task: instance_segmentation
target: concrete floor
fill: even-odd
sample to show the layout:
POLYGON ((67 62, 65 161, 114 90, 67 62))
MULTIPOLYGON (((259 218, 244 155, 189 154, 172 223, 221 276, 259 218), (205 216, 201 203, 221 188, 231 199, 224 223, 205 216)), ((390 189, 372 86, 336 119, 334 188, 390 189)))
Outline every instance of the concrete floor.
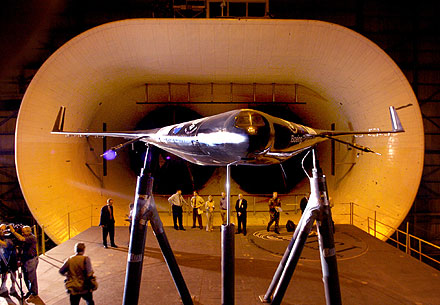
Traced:
MULTIPOLYGON (((350 225, 337 225, 335 236, 342 300, 343 304, 440 304, 440 272, 350 225)), ((76 242, 81 241, 86 243, 86 255, 90 256, 100 287, 93 293, 96 304, 122 304, 127 256, 128 232, 127 227, 117 227, 116 232, 116 241, 120 248, 103 249, 101 242, 101 231, 99 227, 92 227, 41 256, 38 268, 38 277, 41 302, 35 304, 59 305, 70 303, 64 289, 63 277, 58 274, 58 269, 66 258, 73 254, 73 247, 76 242)), ((213 233, 187 227, 187 231, 177 231, 170 227, 166 227, 166 233, 174 252, 189 290, 197 305, 221 304, 220 231, 217 226, 213 233)), ((266 231, 264 226, 249 227, 247 236, 235 235, 235 304, 244 305, 261 304, 258 297, 265 293, 291 236, 284 228, 279 236, 266 231)), ((139 304, 181 304, 178 294, 150 226, 147 237, 139 304)), ((299 304, 325 304, 324 292, 316 236, 309 236, 306 245, 282 303, 286 305, 299 304)), ((0 304, 7 304, 3 298, 0 304)))

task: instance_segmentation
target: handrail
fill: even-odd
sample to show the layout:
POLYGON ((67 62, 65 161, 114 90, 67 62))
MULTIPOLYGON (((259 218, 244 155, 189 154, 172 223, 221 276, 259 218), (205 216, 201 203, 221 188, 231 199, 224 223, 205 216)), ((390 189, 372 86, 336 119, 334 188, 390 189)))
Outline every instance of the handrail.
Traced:
POLYGON ((404 248, 405 253, 412 255, 417 256, 420 261, 424 258, 428 259, 431 262, 435 263, 438 269, 440 268, 440 261, 426 254, 426 246, 432 247, 436 250, 440 250, 440 246, 429 242, 409 233, 409 223, 406 224, 406 231, 398 229, 378 220, 378 216, 387 218, 396 219, 394 216, 385 213, 381 213, 371 208, 365 207, 353 202, 347 202, 345 203, 338 203, 337 206, 349 205, 349 212, 347 212, 333 215, 346 216, 350 216, 349 223, 365 231, 369 234, 377 238, 381 238, 384 237, 395 243, 398 249, 404 248), (360 209, 368 211, 372 217, 368 216, 367 217, 356 214, 355 210, 357 210, 360 209), (382 233, 383 230, 378 229, 378 226, 384 227, 394 232, 390 237, 389 235, 382 233), (418 245, 415 247, 410 245, 416 244, 418 245), (422 252, 425 247, 425 253, 422 252), (397 235, 393 238, 394 233, 397 235))
POLYGON ((370 227, 370 220, 373 220, 374 224, 378 223, 395 231, 396 233, 396 239, 389 237, 387 238, 396 243, 397 246, 400 250, 399 245, 404 246, 406 250, 405 252, 410 255, 414 252, 419 255, 419 260, 422 261, 422 257, 426 258, 436 263, 440 266, 440 261, 435 259, 432 257, 422 252, 422 244, 425 244, 434 248, 440 251, 440 246, 434 244, 424 240, 414 235, 409 233, 409 224, 407 221, 407 230, 406 232, 388 225, 376 219, 372 219, 368 216, 368 232, 370 235, 370 229, 374 231, 374 234, 379 234, 386 237, 382 232, 377 231, 376 226, 370 227), (415 239, 418 243, 418 249, 411 247, 411 239, 415 239), (405 243, 400 242, 398 239, 398 233, 402 233, 405 237, 405 243))

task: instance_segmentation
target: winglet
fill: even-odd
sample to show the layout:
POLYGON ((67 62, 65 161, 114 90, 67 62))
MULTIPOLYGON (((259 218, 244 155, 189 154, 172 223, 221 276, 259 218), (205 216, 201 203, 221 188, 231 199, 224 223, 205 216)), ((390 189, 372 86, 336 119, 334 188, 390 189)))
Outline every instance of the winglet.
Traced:
POLYGON ((392 131, 395 133, 404 132, 404 130, 399 118, 397 114, 396 109, 392 106, 389 107, 392 124, 392 131))
POLYGON ((52 133, 61 132, 63 132, 64 126, 64 120, 66 107, 65 106, 61 106, 54 124, 53 128, 52 133))

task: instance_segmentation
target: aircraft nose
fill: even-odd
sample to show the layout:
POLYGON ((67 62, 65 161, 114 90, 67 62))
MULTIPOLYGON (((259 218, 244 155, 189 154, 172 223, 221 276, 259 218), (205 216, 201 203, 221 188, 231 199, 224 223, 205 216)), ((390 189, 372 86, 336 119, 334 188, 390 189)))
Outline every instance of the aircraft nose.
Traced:
POLYGON ((236 116, 235 121, 235 127, 241 129, 248 135, 249 139, 249 146, 248 151, 251 153, 257 153, 263 151, 267 146, 269 142, 270 138, 270 126, 268 120, 261 114, 255 111, 249 110, 243 110, 236 116))

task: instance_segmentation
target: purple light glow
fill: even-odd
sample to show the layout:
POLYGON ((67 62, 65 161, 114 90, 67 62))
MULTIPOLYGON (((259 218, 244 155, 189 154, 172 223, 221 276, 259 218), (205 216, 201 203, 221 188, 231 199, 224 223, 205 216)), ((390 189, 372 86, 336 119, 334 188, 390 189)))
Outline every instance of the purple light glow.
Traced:
POLYGON ((103 157, 107 160, 112 160, 116 158, 117 154, 117 152, 113 150, 110 150, 106 151, 103 155, 103 157))
POLYGON ((166 156, 166 160, 170 160, 172 158, 170 156, 166 156))

